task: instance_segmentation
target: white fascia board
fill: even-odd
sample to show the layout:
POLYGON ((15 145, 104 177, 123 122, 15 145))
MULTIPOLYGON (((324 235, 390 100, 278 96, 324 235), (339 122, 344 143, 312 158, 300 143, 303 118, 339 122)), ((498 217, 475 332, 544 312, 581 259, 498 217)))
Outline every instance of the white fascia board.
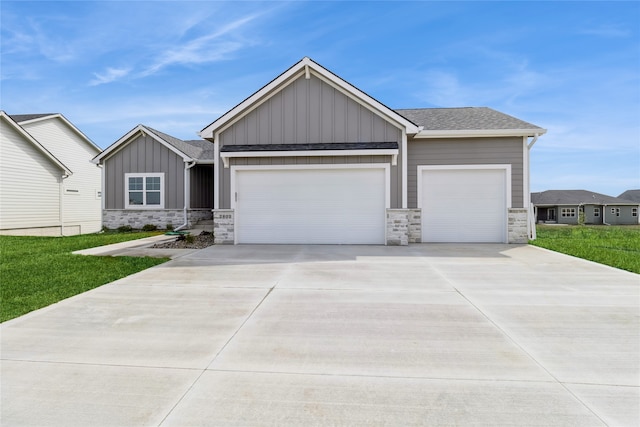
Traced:
POLYGON ((398 149, 366 149, 362 150, 322 150, 300 151, 264 151, 242 152, 221 152, 220 155, 224 163, 225 168, 229 168, 229 158, 256 157, 308 157, 331 156, 385 155, 395 156, 391 163, 395 165, 397 162, 398 149))
POLYGON ((150 136, 155 140, 183 159, 186 162, 191 162, 196 161, 184 153, 165 141, 143 125, 140 124, 133 129, 110 146, 97 156, 90 161, 95 164, 100 164, 102 160, 107 158, 114 154, 127 145, 139 132, 150 136))
POLYGON ((482 129, 480 130, 422 130, 414 136, 415 139, 438 138, 478 137, 493 137, 516 136, 520 137, 527 136, 543 135, 548 130, 544 129, 482 129))
POLYGON ((73 173, 69 168, 52 154, 31 135, 8 115, 4 111, 0 111, 0 118, 2 118, 12 127, 27 140, 31 143, 44 155, 53 163, 57 166, 68 176, 72 175, 73 173))
POLYGON ((206 139, 214 139, 214 132, 221 132, 246 115, 249 107, 255 108, 270 98, 269 94, 289 80, 293 81, 300 75, 314 74, 326 83, 338 89, 344 94, 357 99, 372 111, 386 116, 387 120, 392 120, 405 128, 408 134, 417 134, 420 128, 392 110, 324 68, 306 56, 300 61, 261 89, 249 97, 205 128, 199 133, 200 137, 206 139))

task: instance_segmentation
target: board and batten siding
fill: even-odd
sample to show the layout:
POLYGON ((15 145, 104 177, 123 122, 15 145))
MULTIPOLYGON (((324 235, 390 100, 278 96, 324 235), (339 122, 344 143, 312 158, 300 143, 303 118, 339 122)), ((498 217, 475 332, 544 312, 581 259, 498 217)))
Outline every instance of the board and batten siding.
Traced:
POLYGON ((37 148, 16 131, 14 127, 8 124, 3 117, 0 122, 0 230, 29 228, 60 227, 60 182, 63 172, 58 166, 54 164, 37 148))
POLYGON ((101 218, 101 199, 97 196, 101 190, 101 170, 91 162, 92 158, 99 154, 99 150, 89 144, 60 118, 52 118, 25 124, 21 126, 26 130, 59 160, 73 171, 73 175, 65 179, 63 183, 64 189, 64 222, 66 226, 76 228, 71 234, 82 233, 91 233, 100 231, 102 223, 101 218))
MULTIPOLYGON (((219 136, 220 146, 229 145, 299 144, 328 143, 387 142, 397 142, 401 152, 402 144, 402 133, 401 128, 388 121, 320 79, 312 75, 309 80, 301 76, 285 87, 277 88, 268 99, 227 128, 219 136)), ((277 158, 233 159, 231 165, 328 164, 369 163, 391 162, 390 156, 350 156, 324 157, 302 156, 298 157, 277 158)), ((397 166, 391 166, 391 207, 396 208, 401 207, 401 166, 402 156, 400 151, 397 166)), ((219 161, 220 199, 220 208, 230 208, 230 172, 219 161)))
POLYGON ((134 140, 112 155, 104 160, 105 174, 105 209, 125 209, 125 173, 165 173, 164 192, 165 209, 184 209, 184 163, 182 158, 149 136, 139 134, 134 140))
POLYGON ((408 208, 417 208, 417 167, 425 165, 454 165, 495 164, 510 164, 512 177, 511 185, 512 193, 512 208, 523 208, 523 138, 513 137, 489 138, 449 139, 433 139, 423 140, 417 139, 408 141, 408 173, 407 177, 408 201, 408 208))
POLYGON ((189 169, 190 201, 190 208, 201 209, 213 209, 213 194, 214 190, 213 181, 213 164, 208 165, 197 165, 189 169))

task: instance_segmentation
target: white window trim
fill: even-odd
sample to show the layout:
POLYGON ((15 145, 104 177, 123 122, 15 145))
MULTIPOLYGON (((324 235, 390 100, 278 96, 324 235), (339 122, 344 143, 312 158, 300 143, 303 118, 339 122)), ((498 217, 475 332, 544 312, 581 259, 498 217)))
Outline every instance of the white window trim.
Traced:
POLYGON ((637 207, 633 207, 632 210, 632 217, 638 217, 638 209, 637 207))
POLYGON ((600 209, 599 207, 595 207, 594 210, 594 217, 600 217, 600 209))
POLYGON ((564 208, 561 208, 560 210, 560 214, 561 218, 575 218, 576 216, 576 208, 568 207, 564 208))
POLYGON ((125 173, 124 186, 125 209, 164 209, 164 195, 165 191, 164 186, 164 173, 125 173), (144 178, 143 183, 143 199, 145 200, 145 204, 141 205, 130 205, 128 196, 129 192, 129 178, 133 177, 140 177, 144 178), (146 205, 146 177, 160 177, 160 205, 146 205))

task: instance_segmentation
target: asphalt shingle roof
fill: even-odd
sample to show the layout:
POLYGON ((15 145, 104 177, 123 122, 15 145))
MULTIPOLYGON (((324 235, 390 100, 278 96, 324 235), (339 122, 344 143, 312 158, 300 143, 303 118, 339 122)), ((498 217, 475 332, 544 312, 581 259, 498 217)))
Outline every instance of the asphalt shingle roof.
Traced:
POLYGON ((191 158, 197 160, 214 160, 214 156, 213 143, 206 140, 182 140, 147 126, 143 126, 147 129, 152 132, 157 136, 176 148, 191 158))
POLYGON ((420 126, 423 126, 424 130, 480 130, 537 129, 544 130, 537 126, 500 112, 487 107, 462 107, 460 108, 433 108, 411 109, 395 109, 394 111, 416 124, 420 126))
POLYGON ((10 115, 10 116, 14 121, 18 123, 36 119, 49 116, 55 115, 58 113, 44 113, 40 114, 26 114, 10 115))
POLYGON ((633 204, 633 202, 619 198, 606 195, 585 190, 548 190, 543 192, 531 193, 531 202, 535 205, 569 205, 592 204, 602 205, 607 204, 633 204))
POLYGON ((633 190, 628 190, 619 195, 618 198, 631 201, 640 203, 640 189, 635 189, 633 190))

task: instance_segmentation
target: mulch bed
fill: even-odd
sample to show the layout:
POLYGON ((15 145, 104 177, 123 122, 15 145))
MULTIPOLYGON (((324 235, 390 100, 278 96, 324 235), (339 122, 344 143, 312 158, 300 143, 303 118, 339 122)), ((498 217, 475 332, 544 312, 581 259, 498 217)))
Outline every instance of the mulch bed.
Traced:
POLYGON ((183 236, 177 236, 175 240, 170 241, 161 243, 157 243, 151 246, 151 248, 158 248, 181 249, 200 249, 205 248, 214 244, 214 237, 213 233, 204 231, 197 235, 192 236, 194 241, 190 242, 183 236))

